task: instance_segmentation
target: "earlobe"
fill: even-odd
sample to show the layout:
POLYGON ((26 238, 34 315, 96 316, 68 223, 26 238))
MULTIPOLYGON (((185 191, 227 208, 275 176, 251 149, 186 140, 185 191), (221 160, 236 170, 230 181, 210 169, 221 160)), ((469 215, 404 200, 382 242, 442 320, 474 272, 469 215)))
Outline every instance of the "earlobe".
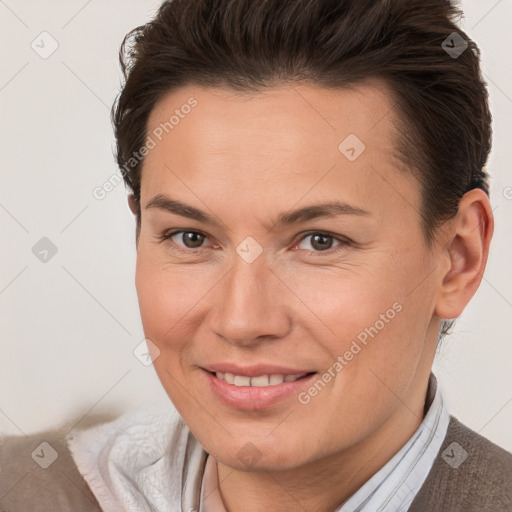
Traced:
POLYGON ((449 268, 443 277, 436 305, 436 314, 443 319, 452 319, 459 316, 475 293, 479 286, 486 266, 494 225, 493 215, 488 196, 481 189, 473 189, 464 195, 460 202, 457 215, 450 223, 450 236, 446 243, 446 250, 449 256, 449 268))

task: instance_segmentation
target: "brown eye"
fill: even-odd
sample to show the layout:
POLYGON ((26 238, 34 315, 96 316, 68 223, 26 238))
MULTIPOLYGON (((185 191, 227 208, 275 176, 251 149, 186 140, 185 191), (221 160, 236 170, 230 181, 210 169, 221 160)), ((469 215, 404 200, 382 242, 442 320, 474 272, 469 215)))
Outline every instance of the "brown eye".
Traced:
POLYGON ((193 249, 201 247, 204 241, 205 236, 199 233, 187 231, 183 231, 185 232, 180 232, 173 236, 181 235, 181 241, 185 247, 190 248, 188 249, 193 249))
POLYGON ((327 235, 321 234, 311 235, 311 246, 316 250, 322 251, 331 248, 333 242, 333 238, 327 235))
POLYGON ((307 254, 316 255, 320 255, 343 249, 348 245, 348 241, 330 234, 321 232, 311 232, 304 235, 296 246, 298 249, 305 250, 307 254))

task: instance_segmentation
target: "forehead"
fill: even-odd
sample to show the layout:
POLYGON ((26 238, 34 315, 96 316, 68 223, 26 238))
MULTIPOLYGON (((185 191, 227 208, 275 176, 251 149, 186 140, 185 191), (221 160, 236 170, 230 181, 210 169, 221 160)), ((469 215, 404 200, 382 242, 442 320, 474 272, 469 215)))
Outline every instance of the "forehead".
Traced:
MULTIPOLYGON (((300 200, 323 198, 334 193, 348 196, 340 199, 378 202, 385 187, 413 189, 398 191, 395 200, 406 194, 414 203, 417 185, 411 174, 400 170, 403 166, 397 156, 397 116, 392 95, 383 83, 372 82, 345 89, 333 89, 295 84, 271 88, 254 93, 240 93, 227 89, 187 86, 167 94, 153 109, 147 123, 147 135, 155 139, 156 144, 146 157, 143 167, 141 197, 143 205, 155 194, 167 190, 179 190, 188 197, 205 196, 222 198, 230 190, 243 206, 255 202, 260 208, 267 203, 288 206, 300 200)), ((229 203, 234 206, 237 199, 232 197, 229 203)))
POLYGON ((374 149, 390 150, 394 149, 394 130, 396 123, 393 97, 387 86, 383 82, 374 81, 344 89, 327 89, 319 86, 291 85, 264 89, 259 92, 238 92, 228 89, 193 86, 181 88, 166 95, 154 108, 150 115, 147 126, 148 133, 164 127, 163 138, 172 133, 174 139, 194 138, 194 147, 198 149, 215 149, 219 152, 226 148, 233 152, 245 154, 252 149, 264 150, 264 154, 272 154, 274 149, 291 150, 304 154, 319 146, 337 149, 340 140, 351 133, 372 145, 374 149), (197 103, 193 109, 188 106, 191 98, 197 103), (173 117, 171 127, 168 121, 173 117))

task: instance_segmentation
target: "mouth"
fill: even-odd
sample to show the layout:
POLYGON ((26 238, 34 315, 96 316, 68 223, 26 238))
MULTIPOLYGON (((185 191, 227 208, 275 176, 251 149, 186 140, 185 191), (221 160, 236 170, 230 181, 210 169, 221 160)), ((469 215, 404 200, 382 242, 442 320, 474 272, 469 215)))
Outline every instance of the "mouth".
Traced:
POLYGON ((246 410, 263 410, 281 404, 296 400, 300 392, 307 387, 318 374, 317 372, 255 374, 251 376, 227 372, 203 370, 203 374, 206 378, 208 388, 217 400, 231 408, 246 410))

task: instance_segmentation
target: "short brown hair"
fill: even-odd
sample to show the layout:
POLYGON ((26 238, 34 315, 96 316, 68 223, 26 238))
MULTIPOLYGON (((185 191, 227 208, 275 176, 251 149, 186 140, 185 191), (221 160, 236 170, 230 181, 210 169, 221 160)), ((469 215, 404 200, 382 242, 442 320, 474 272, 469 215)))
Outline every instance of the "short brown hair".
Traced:
MULTIPOLYGON (((124 86, 111 111, 117 144, 117 162, 136 200, 140 199, 141 172, 144 160, 131 158, 145 143, 148 117, 158 101, 170 91, 188 84, 225 87, 240 91, 257 91, 291 81, 338 88, 353 86, 373 78, 384 80, 392 92, 400 118, 398 151, 402 160, 418 178, 422 191, 421 217, 426 240, 430 245, 437 226, 456 214, 461 197, 472 188, 480 188, 489 194, 488 177, 484 168, 491 145, 491 123, 486 86, 481 76, 477 45, 454 24, 462 14, 449 0, 173 0, 163 2, 152 21, 133 30, 124 37, 120 52, 120 61, 124 77, 124 86), (456 44, 460 56, 446 50, 456 44)), ((136 222, 140 227, 140 203, 136 222)))

